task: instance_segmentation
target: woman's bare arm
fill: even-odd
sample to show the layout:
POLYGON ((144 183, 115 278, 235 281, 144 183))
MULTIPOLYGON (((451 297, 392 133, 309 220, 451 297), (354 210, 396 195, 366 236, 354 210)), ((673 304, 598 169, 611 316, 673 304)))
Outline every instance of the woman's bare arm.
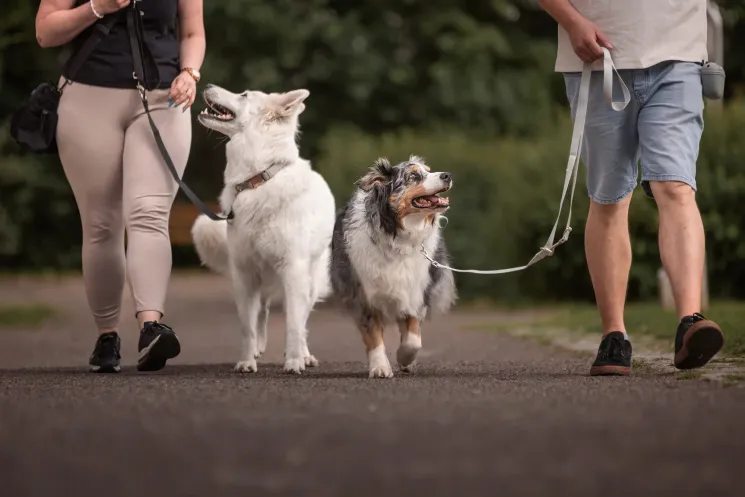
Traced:
MULTIPOLYGON (((36 38, 40 46, 45 48, 63 45, 71 41, 85 29, 90 26, 98 20, 90 3, 87 2, 75 8, 75 0, 41 0, 36 19, 36 38)), ((129 5, 130 0, 93 0, 95 11, 100 15, 109 14, 129 5)))
POLYGON ((206 47, 206 40, 203 19, 203 0, 179 0, 179 22, 180 44, 180 60, 181 68, 185 68, 200 69, 204 59, 206 47))

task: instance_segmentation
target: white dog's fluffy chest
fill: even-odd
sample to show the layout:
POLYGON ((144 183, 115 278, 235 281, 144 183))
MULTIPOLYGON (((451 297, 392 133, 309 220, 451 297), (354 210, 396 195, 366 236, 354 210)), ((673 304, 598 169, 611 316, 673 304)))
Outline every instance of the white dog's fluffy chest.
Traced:
MULTIPOLYGON (((298 261, 319 259, 329 248, 334 219, 334 199, 325 181, 315 172, 308 168, 294 166, 255 190, 246 191, 231 199, 222 199, 230 202, 235 214, 235 218, 228 230, 228 246, 231 260, 244 274, 253 275, 253 279, 270 295, 278 296, 282 280, 280 271, 298 261)), ((225 194, 230 196, 230 189, 225 194)))

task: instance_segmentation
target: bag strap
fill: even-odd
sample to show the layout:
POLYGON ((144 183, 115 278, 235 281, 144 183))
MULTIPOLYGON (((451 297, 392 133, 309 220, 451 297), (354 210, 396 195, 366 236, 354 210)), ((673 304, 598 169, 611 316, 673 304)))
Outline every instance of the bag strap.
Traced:
POLYGON ((133 58, 134 70, 133 76, 137 84, 137 88, 139 92, 147 118, 159 151, 169 171, 181 189, 193 204, 212 220, 217 221, 232 219, 232 212, 226 217, 222 217, 216 214, 208 207, 198 197, 179 176, 178 172, 175 167, 150 112, 146 91, 141 82, 140 75, 144 75, 142 54, 139 37, 137 35, 134 16, 139 14, 134 7, 127 14, 127 25, 132 53, 133 58))
MULTIPOLYGON (((566 242, 572 229, 570 225, 577 174, 579 167, 581 147, 583 139, 589 97, 590 83, 592 71, 592 64, 585 63, 583 68, 574 123, 570 149, 563 189, 560 202, 558 214, 554 225, 546 242, 529 262, 525 265, 512 268, 493 270, 456 269, 439 263, 430 257, 423 244, 420 250, 421 254, 435 267, 461 273, 468 273, 488 275, 504 274, 523 270, 553 254, 556 247, 566 242), (572 184, 566 226, 562 236, 558 241, 554 242, 566 196, 569 190, 570 180, 572 184)), ((603 52, 603 88, 604 98, 614 111, 624 110, 630 101, 630 92, 618 73, 612 60, 610 53, 606 48, 602 48, 603 52), (615 102, 612 95, 614 71, 618 77, 624 97, 622 102, 615 102)))
POLYGON ((132 8, 127 11, 126 16, 126 20, 134 68, 133 77, 137 82, 138 86, 141 86, 141 83, 146 81, 145 76, 143 60, 143 55, 140 40, 137 31, 135 16, 139 15, 136 6, 136 2, 132 2, 132 8))
POLYGON ((65 79, 63 83, 58 89, 62 90, 70 81, 74 79, 86 60, 90 55, 98 44, 109 34, 111 29, 117 20, 118 15, 110 15, 105 18, 96 22, 93 26, 93 31, 80 48, 71 55, 66 64, 65 79))

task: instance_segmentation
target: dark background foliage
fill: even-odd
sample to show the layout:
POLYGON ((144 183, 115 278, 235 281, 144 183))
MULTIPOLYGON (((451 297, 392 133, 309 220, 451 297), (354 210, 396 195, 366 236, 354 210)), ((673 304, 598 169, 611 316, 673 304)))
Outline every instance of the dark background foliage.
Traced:
MULTIPOLYGON (((341 203, 349 197, 355 179, 381 154, 396 160, 414 153, 425 156, 436 170, 451 170, 457 180, 446 235, 458 266, 482 268, 524 264, 543 243, 555 218, 571 132, 562 80, 554 71, 556 23, 530 0, 360 0, 353 2, 338 0, 204 0, 208 47, 203 80, 233 89, 281 91, 302 87, 312 92, 302 122, 301 151, 328 180, 341 203)), ((77 210, 57 158, 23 155, 7 135, 8 116, 40 81, 56 79, 67 50, 39 48, 34 39, 34 19, 38 1, 3 0, 0 22, 0 264, 4 270, 78 269, 81 235, 77 210)), ((745 78, 745 55, 737 48, 745 45, 745 0, 718 1, 725 20, 727 91, 723 109, 709 109, 699 163, 699 200, 707 228, 708 260, 713 296, 745 296, 741 283, 745 277, 742 204, 745 193, 745 175, 741 167, 745 113, 740 96, 745 78)), ((581 170, 571 239, 556 255, 524 273, 496 278, 457 276, 463 297, 590 299, 592 294, 581 245, 587 202, 581 170)), ((639 191, 633 200, 632 223, 634 262, 630 287, 631 298, 648 298, 655 292, 659 256, 656 245, 656 209, 639 191)), ((224 151, 218 138, 195 125, 193 147, 185 179, 206 201, 215 198, 221 185, 224 151)), ((194 263, 192 248, 179 249, 176 263, 194 263)))

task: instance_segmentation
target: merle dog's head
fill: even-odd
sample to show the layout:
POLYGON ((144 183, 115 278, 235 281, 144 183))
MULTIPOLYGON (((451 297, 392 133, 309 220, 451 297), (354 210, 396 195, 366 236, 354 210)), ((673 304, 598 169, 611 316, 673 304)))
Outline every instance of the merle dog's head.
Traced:
POLYGON ((449 199, 438 195, 449 190, 453 185, 452 175, 447 172, 430 172, 423 159, 412 155, 408 161, 393 165, 385 158, 379 158, 374 164, 369 173, 358 181, 359 188, 366 193, 365 204, 366 214, 375 227, 394 237, 399 231, 428 223, 433 226, 440 215, 449 209, 449 199))

